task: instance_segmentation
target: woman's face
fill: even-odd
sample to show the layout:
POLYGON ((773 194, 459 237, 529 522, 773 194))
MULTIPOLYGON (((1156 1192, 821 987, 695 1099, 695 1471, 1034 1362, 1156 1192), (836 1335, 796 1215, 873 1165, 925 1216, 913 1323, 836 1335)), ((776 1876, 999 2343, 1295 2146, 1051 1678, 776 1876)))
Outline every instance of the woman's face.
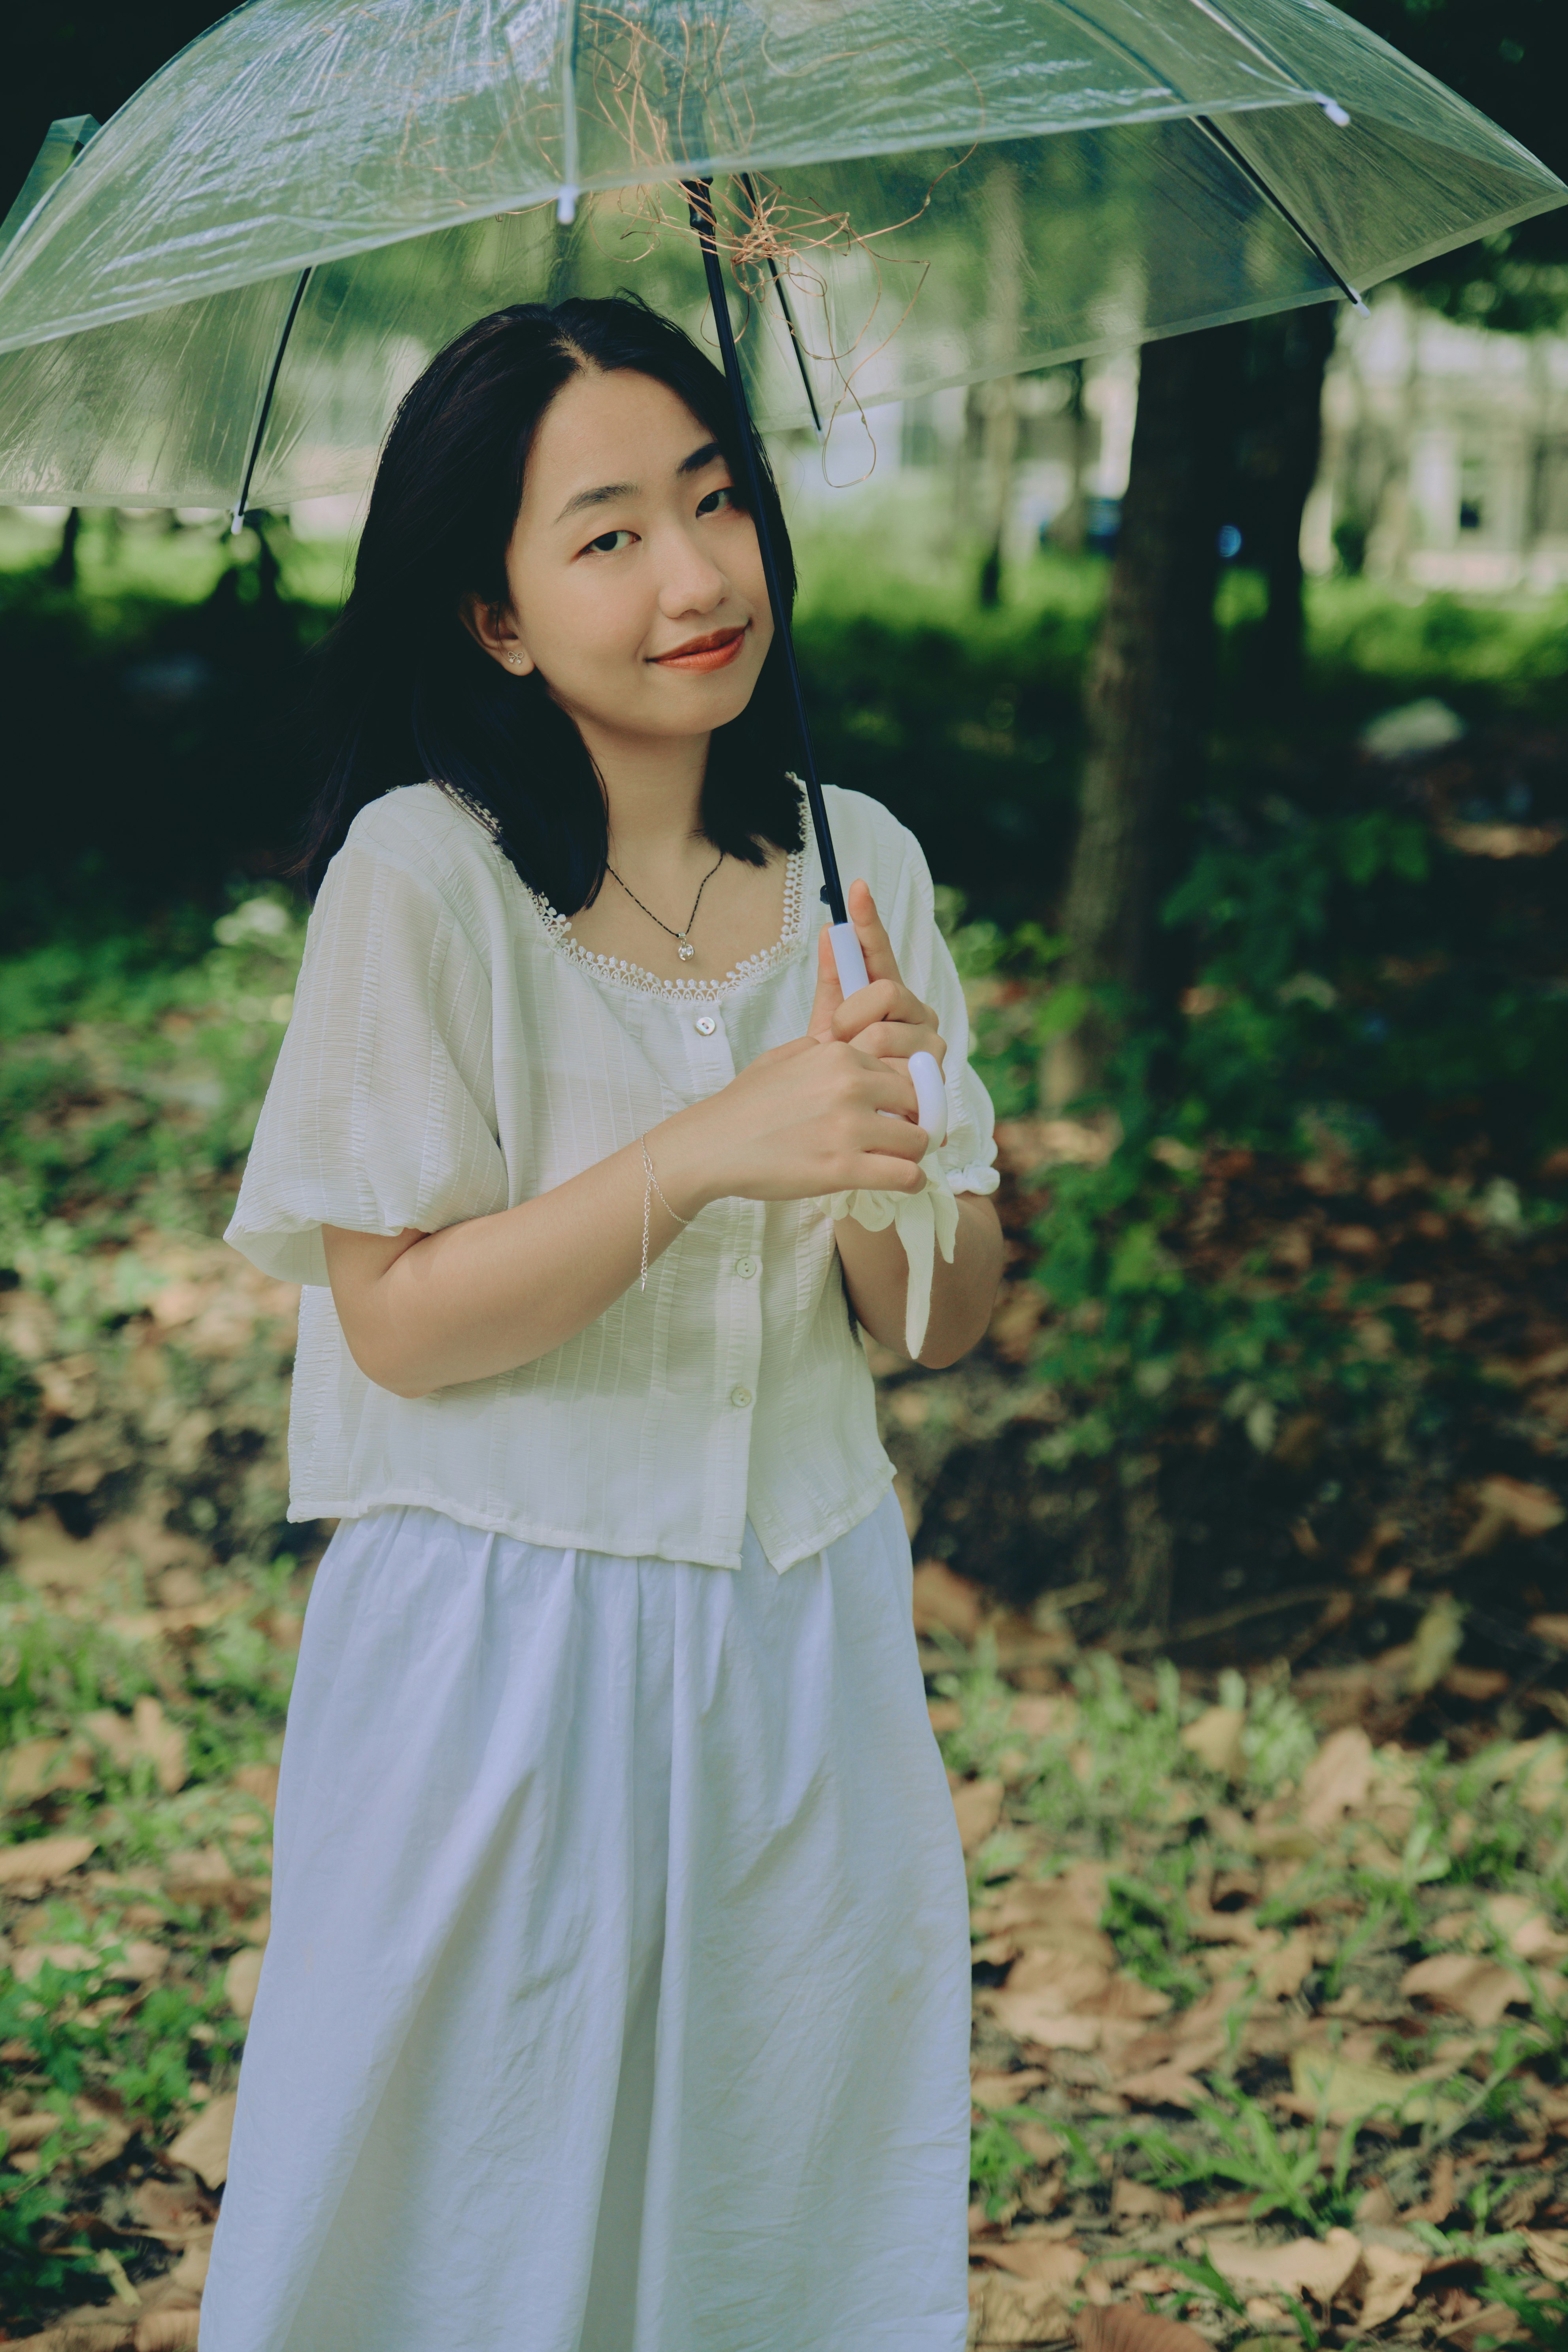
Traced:
POLYGON ((469 624, 488 651, 516 677, 537 668, 553 698, 588 736, 667 739, 707 734, 745 709, 771 642, 772 622, 754 525, 738 503, 730 468, 708 430, 668 386, 638 373, 581 373, 567 383, 542 416, 528 460, 520 512, 506 555, 510 612, 473 611, 469 624))

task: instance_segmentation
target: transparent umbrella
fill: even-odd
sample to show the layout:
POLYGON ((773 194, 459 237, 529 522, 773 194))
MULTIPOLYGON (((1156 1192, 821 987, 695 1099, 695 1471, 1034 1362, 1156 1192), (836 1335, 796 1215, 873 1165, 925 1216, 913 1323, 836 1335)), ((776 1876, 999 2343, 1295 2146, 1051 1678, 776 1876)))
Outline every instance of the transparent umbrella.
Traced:
MULTIPOLYGON (((1508 135, 1323 0, 250 0, 174 58, 55 176, 47 150, 0 255, 0 501, 271 507, 363 487, 397 399, 431 354, 474 318, 505 302, 633 289, 722 348, 736 394, 764 428, 831 425, 845 411, 1363 289, 1428 257, 1563 202, 1568 188, 1508 135)), ((845 914, 808 749, 805 766, 836 926, 845 914)), ((60 124, 52 153, 68 155, 88 124, 60 124)))

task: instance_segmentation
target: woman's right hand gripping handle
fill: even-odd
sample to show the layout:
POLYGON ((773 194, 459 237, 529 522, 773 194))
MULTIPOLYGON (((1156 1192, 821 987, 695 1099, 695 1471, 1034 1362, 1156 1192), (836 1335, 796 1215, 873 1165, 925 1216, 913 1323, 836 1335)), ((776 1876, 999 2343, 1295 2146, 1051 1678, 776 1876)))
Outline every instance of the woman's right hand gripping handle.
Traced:
POLYGON ((709 1202, 727 1196, 774 1202, 816 1197, 862 1188, 914 1193, 924 1184, 919 1165, 930 1145, 926 1132, 912 1122, 918 1110, 916 1090, 902 1065, 864 1055, 851 1045, 805 1037, 768 1051, 742 1070, 718 1093, 677 1113, 647 1137, 660 1185, 676 1213, 689 1217, 709 1202))

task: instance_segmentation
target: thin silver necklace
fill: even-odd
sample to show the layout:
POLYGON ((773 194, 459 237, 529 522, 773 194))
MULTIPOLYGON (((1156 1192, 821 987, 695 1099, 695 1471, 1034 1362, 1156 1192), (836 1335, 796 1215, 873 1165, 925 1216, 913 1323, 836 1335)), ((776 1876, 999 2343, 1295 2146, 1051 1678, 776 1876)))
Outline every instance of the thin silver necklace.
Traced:
POLYGON ((638 908, 664 931, 677 940, 679 958, 684 961, 692 959, 697 951, 689 940, 689 934, 708 881, 722 864, 726 853, 721 850, 714 865, 703 877, 686 926, 679 931, 667 925, 644 904, 606 861, 606 870, 638 908))

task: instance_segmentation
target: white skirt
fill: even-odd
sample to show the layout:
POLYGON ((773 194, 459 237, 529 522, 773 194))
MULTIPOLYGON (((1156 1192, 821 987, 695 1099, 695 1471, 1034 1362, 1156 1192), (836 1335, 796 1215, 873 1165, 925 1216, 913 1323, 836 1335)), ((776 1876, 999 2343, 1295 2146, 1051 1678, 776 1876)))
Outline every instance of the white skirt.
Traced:
POLYGON ((202 2313, 201 2352, 960 2352, 966 2334, 969 1947, 963 1858, 944 1773, 929 1726, 910 1619, 910 1548, 891 1491, 857 1528, 780 1576, 748 1529, 740 1570, 549 1549, 463 1527, 430 1508, 384 1508, 339 1528, 314 1579, 288 1721, 276 1815, 273 1922, 245 2053, 230 2163, 202 2313))

